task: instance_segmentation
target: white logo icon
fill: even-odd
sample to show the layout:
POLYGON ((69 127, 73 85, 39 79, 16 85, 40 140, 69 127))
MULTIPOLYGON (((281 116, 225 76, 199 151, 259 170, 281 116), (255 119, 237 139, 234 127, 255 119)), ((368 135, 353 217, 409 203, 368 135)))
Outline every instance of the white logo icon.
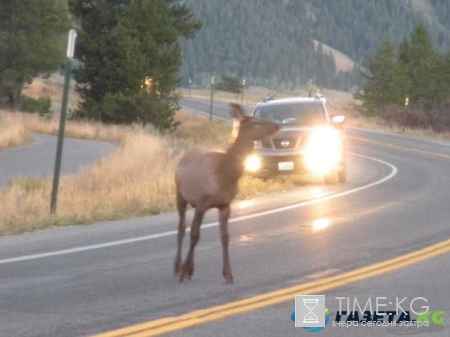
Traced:
POLYGON ((313 309, 318 305, 319 299, 306 299, 304 298, 302 299, 303 303, 308 310, 308 313, 304 316, 303 323, 310 323, 314 324, 315 323, 319 323, 318 317, 313 313, 313 309))
POLYGON ((282 145, 280 146, 286 147, 290 145, 290 142, 287 140, 283 140, 280 144, 282 145))

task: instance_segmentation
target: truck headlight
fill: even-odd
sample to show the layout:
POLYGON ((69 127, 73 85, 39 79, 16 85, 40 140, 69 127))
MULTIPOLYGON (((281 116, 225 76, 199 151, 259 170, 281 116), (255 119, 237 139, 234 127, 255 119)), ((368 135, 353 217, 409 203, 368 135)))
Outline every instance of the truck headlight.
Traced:
POLYGON ((245 170, 249 172, 257 172, 261 167, 262 166, 261 159, 258 155, 254 154, 253 154, 249 156, 248 156, 245 161, 245 170))
POLYGON ((342 136, 339 131, 331 127, 321 127, 323 128, 318 128, 312 131, 308 141, 305 153, 305 163, 308 170, 313 173, 322 174, 328 173, 334 169, 336 169, 341 160, 343 154, 342 143, 342 136))

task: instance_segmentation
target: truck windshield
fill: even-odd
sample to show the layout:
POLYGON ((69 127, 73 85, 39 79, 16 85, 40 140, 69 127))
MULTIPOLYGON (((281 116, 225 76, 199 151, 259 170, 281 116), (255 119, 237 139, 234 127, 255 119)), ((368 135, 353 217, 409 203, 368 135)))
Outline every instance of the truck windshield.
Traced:
POLYGON ((321 104, 307 103, 299 103, 297 104, 290 104, 276 105, 257 108, 254 115, 257 117, 277 123, 281 125, 317 124, 321 124, 325 122, 325 115, 323 106, 321 104))

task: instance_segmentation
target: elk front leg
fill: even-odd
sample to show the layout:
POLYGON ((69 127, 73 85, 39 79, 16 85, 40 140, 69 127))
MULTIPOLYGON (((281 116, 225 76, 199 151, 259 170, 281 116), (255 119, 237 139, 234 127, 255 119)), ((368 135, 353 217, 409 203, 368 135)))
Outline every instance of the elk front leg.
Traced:
POLYGON ((186 259, 183 264, 179 273, 179 281, 183 281, 186 278, 191 279, 194 269, 194 249, 200 238, 200 228, 201 224, 205 211, 200 209, 196 209, 193 222, 191 226, 191 238, 189 250, 186 259))
POLYGON ((229 244, 228 223, 230 212, 230 205, 219 209, 219 215, 220 231, 221 239, 223 254, 223 275, 227 284, 232 284, 234 283, 230 264, 229 259, 229 253, 228 248, 229 244))

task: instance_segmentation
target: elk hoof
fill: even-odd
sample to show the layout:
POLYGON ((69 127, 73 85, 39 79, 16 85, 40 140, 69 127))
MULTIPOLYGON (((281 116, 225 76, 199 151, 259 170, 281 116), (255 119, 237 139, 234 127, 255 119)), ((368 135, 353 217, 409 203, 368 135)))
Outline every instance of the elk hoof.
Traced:
POLYGON ((183 283, 184 279, 190 280, 193 274, 194 269, 192 265, 183 265, 178 273, 178 278, 181 283, 182 281, 183 283))
POLYGON ((225 280, 226 284, 234 284, 234 281, 232 277, 230 278, 226 278, 225 280))
POLYGON ((225 279, 226 284, 234 284, 233 275, 232 277, 231 271, 225 271, 224 270, 223 275, 225 279))

